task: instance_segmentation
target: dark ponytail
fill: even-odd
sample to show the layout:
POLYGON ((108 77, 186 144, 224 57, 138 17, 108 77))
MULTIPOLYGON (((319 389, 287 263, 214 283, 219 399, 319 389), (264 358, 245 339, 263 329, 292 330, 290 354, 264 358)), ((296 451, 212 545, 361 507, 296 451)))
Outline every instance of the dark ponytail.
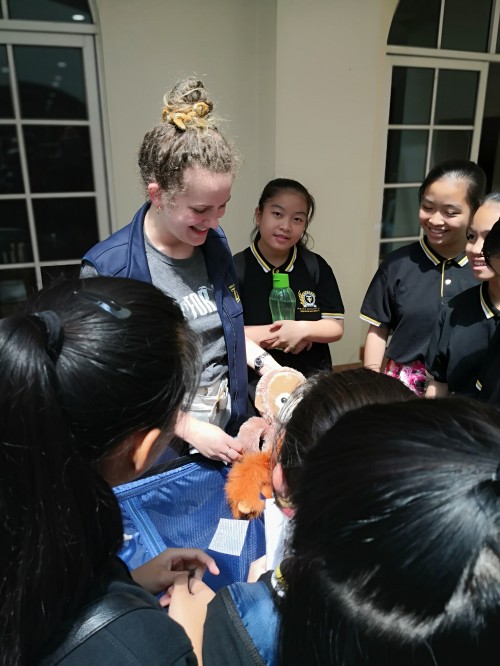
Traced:
POLYGON ((119 549, 122 539, 121 514, 112 490, 97 472, 99 461, 135 432, 156 427, 169 431, 185 392, 192 390, 192 378, 196 378, 196 348, 179 309, 174 302, 150 285, 125 279, 96 278, 87 282, 72 279, 40 293, 24 312, 0 321, 0 547, 0 584, 2 664, 11 665, 31 662, 59 624, 76 610, 89 586, 105 572, 108 561, 119 549), (116 307, 129 311, 129 316, 122 320, 109 311, 116 307))

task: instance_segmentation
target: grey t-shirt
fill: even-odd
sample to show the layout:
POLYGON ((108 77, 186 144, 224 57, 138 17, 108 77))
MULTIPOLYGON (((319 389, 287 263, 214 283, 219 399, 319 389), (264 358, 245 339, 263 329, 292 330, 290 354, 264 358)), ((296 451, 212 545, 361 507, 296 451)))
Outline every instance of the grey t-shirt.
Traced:
MULTIPOLYGON (((174 259, 162 253, 153 246, 144 233, 147 260, 153 284, 165 293, 175 299, 180 306, 190 326, 195 332, 201 344, 203 369, 199 386, 206 386, 222 378, 228 371, 227 353, 221 320, 217 309, 212 285, 209 280, 202 250, 197 247, 189 259, 174 259)), ((94 267, 85 263, 80 272, 81 277, 94 277, 98 274, 94 267)))

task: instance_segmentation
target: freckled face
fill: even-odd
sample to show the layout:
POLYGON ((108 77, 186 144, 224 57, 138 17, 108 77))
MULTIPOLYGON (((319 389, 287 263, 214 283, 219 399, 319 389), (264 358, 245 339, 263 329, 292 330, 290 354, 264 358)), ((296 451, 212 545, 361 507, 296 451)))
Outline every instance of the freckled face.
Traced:
POLYGON ((261 213, 257 208, 255 214, 256 223, 260 232, 259 248, 265 256, 266 251, 273 253, 289 251, 301 238, 305 230, 309 211, 304 196, 292 190, 283 190, 273 197, 267 200, 261 213))
POLYGON ((472 222, 467 231, 467 236, 466 253, 475 276, 479 280, 489 280, 498 275, 495 271, 495 263, 500 263, 499 261, 494 259, 492 263, 493 269, 487 264, 482 252, 485 239, 491 229, 500 216, 500 203, 492 202, 481 205, 473 218, 472 222))
POLYGON ((471 210, 467 200, 468 181, 464 180, 458 180, 447 177, 443 177, 430 185, 425 191, 420 203, 419 214, 420 223, 431 247, 437 252, 443 256, 451 258, 463 252, 466 240, 465 236, 467 228, 471 220, 471 210))
POLYGON ((165 204, 161 212, 164 233, 169 235, 169 244, 177 249, 184 248, 189 256, 194 247, 200 246, 205 242, 209 229, 215 229, 225 212, 230 196, 233 179, 232 174, 223 174, 213 173, 199 167, 187 168, 184 174, 184 185, 183 190, 174 195, 173 201, 165 204))

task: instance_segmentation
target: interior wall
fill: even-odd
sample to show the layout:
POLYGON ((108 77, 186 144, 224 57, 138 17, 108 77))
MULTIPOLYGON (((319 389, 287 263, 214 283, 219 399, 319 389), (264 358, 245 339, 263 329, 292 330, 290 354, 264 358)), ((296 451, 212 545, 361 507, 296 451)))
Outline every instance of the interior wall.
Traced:
POLYGON ((144 198, 136 166, 138 149, 147 130, 160 120, 163 94, 180 78, 193 74, 201 76, 215 104, 215 112, 222 120, 219 126, 236 145, 244 160, 232 193, 232 198, 222 225, 235 251, 246 246, 250 234, 256 193, 261 185, 262 175, 274 174, 274 163, 276 0, 191 0, 187 4, 153 0, 94 0, 100 32, 101 67, 104 80, 104 101, 108 119, 113 229, 117 229, 128 223, 144 198))
POLYGON ((277 93, 276 160, 277 175, 302 180, 316 198, 317 212, 310 230, 315 242, 314 249, 330 263, 337 278, 346 309, 345 334, 342 340, 331 346, 335 363, 350 363, 358 361, 360 345, 364 342, 367 327, 358 318, 361 301, 377 264, 386 134, 383 130, 387 119, 389 94, 388 67, 385 55, 388 31, 398 0, 277 0, 277 93))

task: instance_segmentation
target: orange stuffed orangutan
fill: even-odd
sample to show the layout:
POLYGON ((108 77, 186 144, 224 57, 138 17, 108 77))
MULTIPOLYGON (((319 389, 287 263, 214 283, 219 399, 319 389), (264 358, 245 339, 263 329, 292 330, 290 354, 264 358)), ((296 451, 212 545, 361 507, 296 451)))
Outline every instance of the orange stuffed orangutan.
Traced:
POLYGON ((243 457, 232 465, 226 483, 226 494, 234 518, 257 518, 262 512, 265 505, 264 498, 272 497, 271 472, 272 453, 275 449, 276 429, 279 412, 297 386, 305 382, 304 374, 285 366, 271 371, 262 376, 256 387, 255 405, 262 416, 252 417, 241 426, 237 438, 243 446, 243 457))

